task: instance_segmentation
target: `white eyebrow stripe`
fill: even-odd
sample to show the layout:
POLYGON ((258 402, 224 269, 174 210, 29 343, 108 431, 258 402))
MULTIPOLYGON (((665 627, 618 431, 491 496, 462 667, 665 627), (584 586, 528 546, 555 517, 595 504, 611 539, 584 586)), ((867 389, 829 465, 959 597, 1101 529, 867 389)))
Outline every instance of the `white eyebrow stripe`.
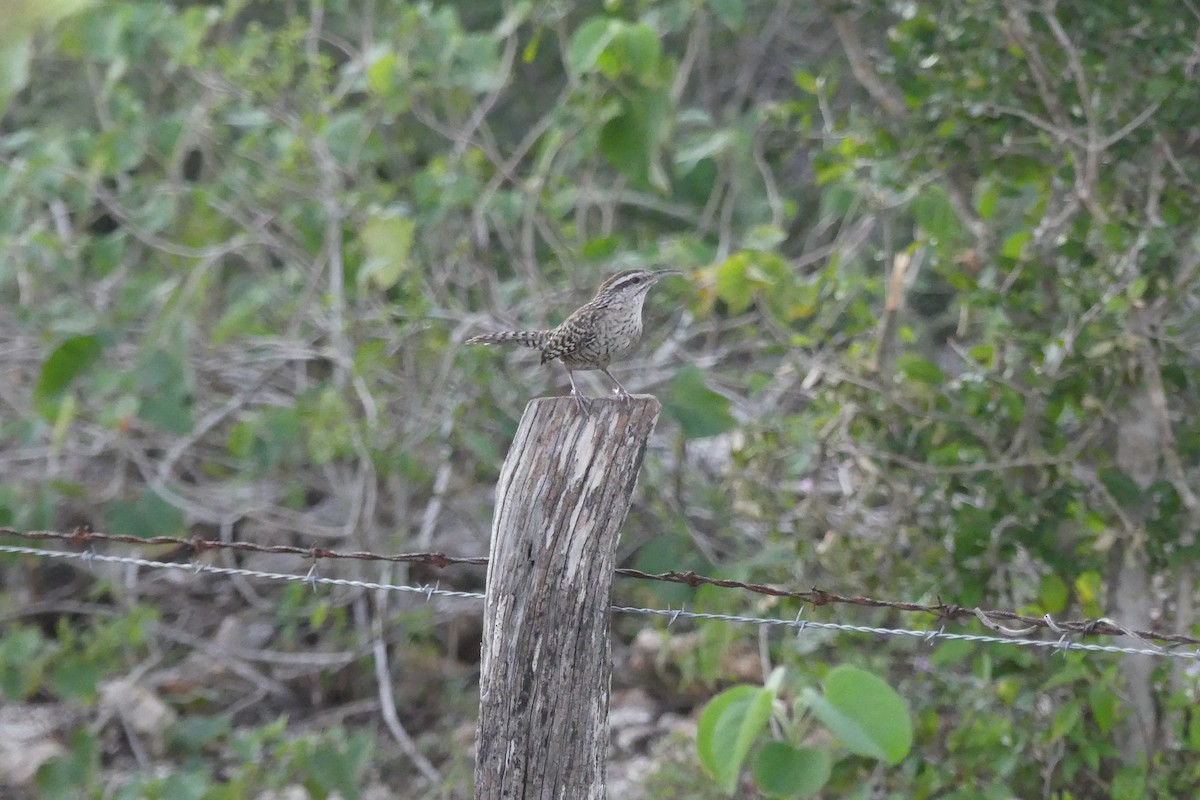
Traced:
POLYGON ((643 276, 639 273, 633 273, 631 274, 622 276, 618 276, 611 280, 611 282, 606 288, 612 289, 639 282, 643 276))

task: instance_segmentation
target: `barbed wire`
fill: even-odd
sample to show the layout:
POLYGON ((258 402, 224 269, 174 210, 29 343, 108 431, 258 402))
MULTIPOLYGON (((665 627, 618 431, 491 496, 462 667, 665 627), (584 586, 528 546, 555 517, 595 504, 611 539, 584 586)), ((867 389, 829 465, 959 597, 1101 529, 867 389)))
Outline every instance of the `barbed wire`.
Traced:
POLYGON ((206 573, 215 575, 251 577, 274 581, 304 583, 311 585, 325 585, 418 594, 466 599, 485 599, 484 593, 449 590, 438 587, 420 587, 318 576, 313 569, 306 574, 280 573, 230 567, 223 567, 198 563, 167 562, 135 557, 106 555, 88 551, 53 551, 36 548, 5 545, 0 545, 0 553, 27 555, 52 559, 123 564, 149 568, 184 571, 196 574, 206 573))
MULTIPOLYGON (((947 632, 943 629, 921 630, 856 625, 803 619, 801 614, 792 619, 747 616, 689 611, 684 608, 670 609, 612 605, 612 612, 666 618, 669 625, 680 619, 726 622, 771 627, 794 628, 798 636, 808 629, 919 639, 926 642, 957 641, 1055 650, 1064 653, 1071 651, 1139 655, 1200 661, 1200 651, 1171 650, 1146 642, 1147 647, 1126 647, 1070 641, 1065 630, 1057 640, 1036 639, 947 632)), ((99 554, 92 551, 54 551, 31 547, 0 545, 0 553, 46 558, 122 564, 150 568, 229 576, 235 575, 266 580, 307 584, 311 586, 324 585, 404 593, 424 596, 428 601, 434 597, 474 600, 486 600, 484 593, 443 589, 439 586, 414 586, 318 576, 313 569, 305 575, 216 566, 197 563, 167 562, 134 557, 99 554)))
POLYGON ((1055 620, 1049 615, 1035 616, 1004 610, 969 607, 939 601, 932 605, 859 596, 848 596, 829 592, 816 588, 804 591, 778 589, 767 585, 707 577, 691 572, 648 573, 624 568, 616 570, 618 574, 629 577, 687 584, 691 586, 710 585, 725 588, 735 588, 769 596, 796 599, 818 606, 833 604, 843 604, 929 614, 947 622, 973 618, 991 629, 1014 636, 1027 634, 1037 629, 1045 629, 1057 633, 1068 633, 1080 635, 1131 636, 1144 640, 1183 645, 1200 645, 1200 639, 1180 634, 1171 634, 1154 631, 1130 629, 1108 618, 1062 621, 1055 620), (1021 623, 1026 628, 1012 629, 1001 626, 1000 621, 1021 623))
MULTIPOLYGON (((942 621, 977 620, 990 629, 1008 636, 1023 636, 1040 629, 1060 634, 1116 636, 1129 636, 1144 640, 1179 645, 1200 645, 1200 638, 1151 630, 1131 629, 1107 618, 1059 621, 1049 615, 1035 616, 1002 609, 986 609, 942 602, 922 603, 838 594, 814 587, 808 590, 785 589, 764 584, 710 577, 690 571, 651 573, 629 568, 617 568, 616 575, 642 580, 682 584, 695 588, 704 585, 745 591, 766 596, 797 600, 817 606, 842 604, 932 615, 942 621), (1007 628, 1000 623, 1019 623, 1023 628, 1007 628)), ((187 538, 166 536, 144 537, 96 532, 81 526, 70 533, 54 531, 22 531, 0 528, 0 534, 31 540, 55 540, 81 547, 97 543, 148 545, 168 545, 190 549, 196 556, 210 549, 269 554, 287 554, 313 560, 340 559, 422 564, 440 568, 456 565, 487 566, 488 557, 457 557, 438 552, 380 554, 368 551, 341 551, 317 546, 265 545, 252 542, 210 540, 198 536, 187 538)))
POLYGON ((612 611, 674 618, 720 621, 768 626, 794 627, 798 635, 808 628, 889 636, 916 638, 931 642, 936 640, 973 642, 1070 651, 1101 652, 1179 658, 1200 662, 1200 651, 1170 650, 1153 645, 1137 648, 1076 642, 1067 639, 1067 634, 1063 633, 1058 640, 996 637, 987 635, 947 632, 943 629, 923 631, 803 620, 800 616, 793 619, 746 617, 745 616, 632 607, 612 606, 612 611))
POLYGON ((386 555, 367 551, 341 551, 317 546, 263 545, 253 542, 212 540, 197 536, 187 538, 168 536, 144 537, 96 532, 87 527, 80 527, 69 533, 54 531, 18 531, 0 527, 0 534, 30 540, 55 540, 78 546, 105 543, 133 544, 141 546, 154 545, 167 545, 190 548, 196 555, 212 549, 265 554, 290 554, 314 560, 325 559, 346 559, 403 563, 418 563, 443 568, 453 565, 487 565, 488 557, 455 557, 437 552, 428 552, 386 555))

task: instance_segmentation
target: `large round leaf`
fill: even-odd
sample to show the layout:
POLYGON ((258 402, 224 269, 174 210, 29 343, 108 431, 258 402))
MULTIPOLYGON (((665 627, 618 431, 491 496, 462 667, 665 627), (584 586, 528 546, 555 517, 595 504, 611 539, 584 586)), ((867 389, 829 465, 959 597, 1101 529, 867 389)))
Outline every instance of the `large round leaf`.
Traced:
POLYGON ((772 741, 761 746, 754 760, 753 774, 757 787, 768 796, 784 798, 801 798, 814 796, 822 789, 830 777, 831 769, 830 758, 824 751, 809 747, 796 747, 784 741, 772 741))
POLYGON ((701 764, 714 778, 724 791, 731 794, 736 787, 738 775, 754 740, 762 730, 769 719, 775 694, 771 689, 742 685, 724 691, 711 700, 702 713, 698 727, 696 745, 701 764))
POLYGON ((894 764, 898 763, 907 755, 912 743, 912 726, 906 706, 898 694, 881 679, 863 670, 848 666, 839 666, 830 672, 825 682, 823 697, 812 690, 805 691, 804 700, 813 713, 830 729, 845 747, 855 753, 894 764))

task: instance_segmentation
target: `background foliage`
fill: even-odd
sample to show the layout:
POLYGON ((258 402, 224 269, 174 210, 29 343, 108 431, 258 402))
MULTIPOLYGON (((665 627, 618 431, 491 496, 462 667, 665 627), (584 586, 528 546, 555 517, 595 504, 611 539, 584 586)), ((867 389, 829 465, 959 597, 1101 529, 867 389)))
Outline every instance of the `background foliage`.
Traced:
MULTIPOLYGON (((628 563, 902 598, 935 599, 1196 633, 1198 410, 1198 9, 1190 2, 735 2, 731 0, 561 2, 30 2, 17 1, 0 43, 0 523, 11 527, 211 536, 377 550, 485 550, 491 485, 526 399, 562 389, 562 375, 519 356, 461 347, 469 334, 510 324, 554 324, 616 269, 669 264, 690 277, 655 289, 640 357, 618 368, 633 389, 657 393, 665 407, 623 541, 628 563)), ((407 797, 468 797, 476 611, 224 582, 185 582, 6 560, 0 664, 4 702, 24 714, 55 709, 34 775, 4 775, 15 792, 135 797, 239 797, 301 785, 313 798, 389 787, 407 797)), ((764 642, 728 625, 642 633, 626 620, 618 697, 652 721, 635 752, 614 754, 614 781, 648 764, 621 797, 701 797, 712 791, 667 730, 725 684, 786 664, 798 690, 843 663, 885 674, 911 705, 916 725, 912 755, 892 770, 846 755, 832 769, 835 796, 972 797, 1182 797, 1200 789, 1196 672, 1161 662, 820 638, 764 642)), ((745 596, 621 586, 634 600, 746 612, 745 596)), ((348 575, 399 581, 431 576, 345 566, 348 575)), ((478 587, 481 575, 462 571, 440 579, 478 587)), ((859 613, 855 621, 902 624, 902 619, 859 613)), ((784 603, 754 613, 796 614, 784 603)))

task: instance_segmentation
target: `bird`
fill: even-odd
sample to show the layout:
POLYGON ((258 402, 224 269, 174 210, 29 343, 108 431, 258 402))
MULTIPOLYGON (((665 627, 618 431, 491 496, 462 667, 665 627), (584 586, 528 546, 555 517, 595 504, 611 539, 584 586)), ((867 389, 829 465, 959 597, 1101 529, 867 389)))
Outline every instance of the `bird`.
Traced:
POLYGON ((684 273, 674 269, 653 270, 635 269, 614 274, 602 283, 593 299, 573 312, 559 325, 549 330, 505 331, 481 334, 468 339, 466 343, 489 345, 511 343, 540 350, 542 365, 558 359, 566 368, 571 385, 571 394, 579 410, 585 414, 589 412, 589 403, 575 382, 574 371, 601 371, 615 384, 617 396, 628 402, 630 397, 629 392, 608 370, 609 365, 624 358, 634 349, 642 336, 642 306, 648 292, 660 279, 684 273))

